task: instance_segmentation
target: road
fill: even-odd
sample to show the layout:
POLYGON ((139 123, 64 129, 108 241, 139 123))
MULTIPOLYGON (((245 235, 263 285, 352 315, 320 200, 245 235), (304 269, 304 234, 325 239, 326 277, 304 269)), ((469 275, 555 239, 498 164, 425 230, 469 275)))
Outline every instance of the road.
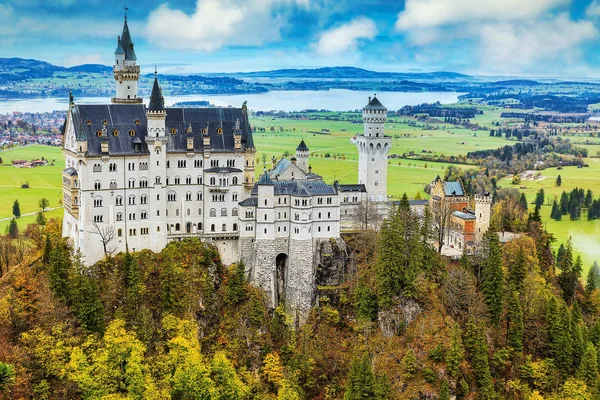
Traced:
MULTIPOLYGON (((37 214, 38 211, 34 212, 26 213, 25 214, 21 214, 21 217, 34 215, 37 214)), ((54 210, 64 208, 62 207, 55 207, 53 208, 47 208, 46 211, 52 211, 54 210)), ((9 217, 7 218, 0 218, 0 222, 11 220, 14 217, 9 217)))

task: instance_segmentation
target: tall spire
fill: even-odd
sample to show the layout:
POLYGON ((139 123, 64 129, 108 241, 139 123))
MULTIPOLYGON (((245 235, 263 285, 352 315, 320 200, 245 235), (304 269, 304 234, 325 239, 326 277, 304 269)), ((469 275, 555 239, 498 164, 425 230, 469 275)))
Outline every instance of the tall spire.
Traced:
POLYGON ((165 109, 164 104, 164 98, 158 82, 157 75, 156 66, 155 69, 155 77, 148 108, 148 111, 162 111, 165 109))
POLYGON ((126 59, 134 61, 137 60, 134 50, 134 45, 132 41, 127 21, 127 12, 128 8, 126 6, 125 9, 124 23, 123 28, 121 36, 121 44, 124 50, 126 55, 126 59))

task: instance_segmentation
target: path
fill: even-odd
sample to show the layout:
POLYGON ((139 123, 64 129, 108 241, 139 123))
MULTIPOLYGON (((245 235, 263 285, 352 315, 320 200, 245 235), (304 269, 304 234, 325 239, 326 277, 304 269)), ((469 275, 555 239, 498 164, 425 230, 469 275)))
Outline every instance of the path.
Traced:
MULTIPOLYGON (((37 214, 38 211, 34 212, 33 212, 22 214, 21 213, 21 217, 34 215, 37 214)), ((44 211, 52 211, 54 210, 64 208, 62 207, 55 207, 53 208, 48 208, 44 211)), ((14 217, 9 217, 7 218, 0 218, 0 222, 11 220, 14 217)))

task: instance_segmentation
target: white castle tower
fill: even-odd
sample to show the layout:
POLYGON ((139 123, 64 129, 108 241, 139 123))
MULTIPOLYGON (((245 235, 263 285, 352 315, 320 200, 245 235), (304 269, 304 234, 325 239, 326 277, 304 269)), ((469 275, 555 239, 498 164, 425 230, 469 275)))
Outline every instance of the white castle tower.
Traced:
POLYGON ((475 225, 476 233, 476 240, 480 241, 482 237, 487 231, 490 225, 491 209, 492 197, 487 193, 483 195, 475 195, 475 205, 476 227, 475 225))
POLYGON ((140 73, 140 67, 136 65, 136 57, 134 49, 134 45, 132 41, 127 22, 127 15, 125 14, 124 24, 122 34, 118 38, 117 47, 115 51, 115 63, 113 67, 113 72, 116 83, 116 97, 112 98, 112 103, 118 103, 133 104, 142 103, 143 99, 138 97, 138 84, 140 73))
POLYGON ((308 173, 308 167, 309 149, 305 143, 303 139, 296 149, 296 161, 297 159, 296 165, 306 173, 308 173))
POLYGON ((359 184, 365 184, 370 201, 382 202, 387 201, 387 170, 388 160, 387 156, 390 150, 391 144, 391 137, 384 136, 384 125, 387 119, 387 109, 379 101, 376 97, 370 98, 368 105, 363 108, 362 113, 364 124, 364 134, 358 135, 356 143, 359 153, 359 184))

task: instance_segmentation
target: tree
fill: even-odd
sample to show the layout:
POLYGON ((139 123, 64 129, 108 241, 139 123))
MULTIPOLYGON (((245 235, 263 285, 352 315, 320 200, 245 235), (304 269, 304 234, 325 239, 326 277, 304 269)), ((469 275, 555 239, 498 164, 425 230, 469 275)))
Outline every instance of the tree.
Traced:
POLYGON ((597 352, 595 347, 592 343, 588 343, 584 353, 580 364, 577 373, 577 378, 587 383, 588 387, 593 387, 597 385, 600 378, 599 373, 597 352))
POLYGON ((436 208, 433 213, 434 232, 438 245, 438 253, 441 253, 444 243, 447 232, 447 228, 452 210, 447 202, 442 202, 436 208))
POLYGON ((523 246, 519 246, 516 256, 510 266, 509 273, 509 281, 512 286, 520 293, 522 291, 527 271, 525 252, 524 251, 523 246))
POLYGON ((47 225, 46 224, 47 220, 43 212, 39 211, 36 215, 36 223, 41 226, 47 225))
POLYGON ((555 220, 559 222, 562 218, 562 214, 559 206, 556 200, 554 200, 552 207, 551 213, 550 217, 555 220))
POLYGON ((69 298, 69 285, 71 265, 70 254, 68 247, 62 241, 54 248, 50 254, 49 261, 49 276, 50 286, 55 296, 63 301, 67 302, 69 298))
POLYGON ((355 206, 351 216, 356 229, 363 231, 370 229, 378 231, 381 225, 383 219, 376 202, 366 199, 355 206))
POLYGON ((527 212, 528 208, 528 205, 525 193, 521 193, 519 200, 519 202, 524 211, 527 212))
POLYGON ((574 264, 573 259, 573 252, 571 239, 569 238, 565 247, 564 253, 557 262, 557 266, 561 272, 558 278, 558 283, 562 290, 565 301, 569 303, 571 302, 574 296, 576 287, 577 287, 582 270, 581 259, 579 255, 574 264))
POLYGON ((214 355, 210 368, 210 376, 215 384, 216 389, 218 393, 215 399, 220 400, 240 400, 245 398, 245 393, 247 390, 237 374, 230 360, 228 360, 224 352, 220 351, 214 355))
POLYGON ((20 206, 18 200, 15 200, 13 204, 13 207, 12 212, 14 217, 16 218, 20 218, 21 214, 20 210, 20 206))
POLYGON ((225 290, 225 300, 228 304, 236 306, 245 300, 247 296, 246 281, 246 276, 244 263, 240 262, 231 266, 228 272, 225 290))
POLYGON ((507 316, 507 345, 519 353, 523 351, 523 335, 524 331, 523 314, 519 297, 519 293, 514 289, 510 294, 507 316))
POLYGON ((483 261, 482 278, 482 290, 491 320, 493 324, 498 325, 500 321, 503 305, 503 283, 502 262, 501 253, 498 235, 491 228, 484 236, 484 240, 487 247, 487 258, 483 261))
POLYGON ((361 281, 357 284, 355 295, 355 306, 357 319, 367 321, 373 321, 377 318, 378 310, 377 296, 375 292, 367 285, 361 281))
POLYGON ((586 292, 590 293, 596 289, 600 289, 600 268, 596 260, 594 262, 588 273, 586 281, 586 292))
POLYGON ((9 385, 11 385, 14 381, 15 375, 13 365, 1 362, 0 363, 0 393, 7 389, 9 385))
POLYGON ((41 211, 43 212, 47 211, 46 210, 49 206, 49 202, 47 198, 41 198, 38 203, 38 205, 41 211))
POLYGON ((559 187, 561 186, 562 182, 561 175, 557 175, 559 176, 556 179, 556 186, 559 187))
POLYGON ((15 219, 14 218, 10 221, 9 225, 8 230, 9 237, 14 239, 14 238, 18 237, 19 232, 17 223, 15 219))
POLYGON ((105 257, 108 257, 113 254, 116 250, 116 246, 111 246, 111 242, 115 240, 116 236, 116 232, 113 225, 99 224, 94 221, 93 226, 91 233, 100 236, 101 242, 103 246, 105 257))
POLYGON ((371 368, 371 361, 368 354, 366 353, 361 356, 357 357, 353 360, 348 373, 346 387, 346 392, 344 396, 344 400, 358 400, 375 399, 375 378, 371 368))
POLYGON ((478 394, 478 399, 484 399, 488 400, 497 399, 497 396, 494 390, 492 377, 489 366, 488 353, 488 346, 486 341, 484 327, 476 323, 472 315, 467 324, 465 334, 465 346, 475 374, 477 385, 479 389, 478 394))
POLYGON ((568 214, 569 210, 569 196, 564 190, 561 195, 560 202, 560 208, 562 215, 564 215, 568 214))
POLYGON ((459 372, 459 368, 464 359, 464 349, 461 337, 462 331, 459 324, 454 324, 451 329, 450 341, 450 345, 446 353, 445 361, 447 366, 448 374, 454 378, 458 377, 459 372))
POLYGON ((589 189, 588 188, 584 201, 584 206, 585 208, 589 208, 591 205, 593 201, 593 194, 591 190, 589 189))
POLYGON ((545 199, 545 195, 544 190, 542 187, 536 195, 536 197, 535 202, 536 206, 541 207, 544 203, 545 199))
POLYGON ((49 234, 44 235, 46 236, 43 254, 42 261, 45 265, 48 265, 50 260, 50 256, 52 249, 50 238, 49 234))

